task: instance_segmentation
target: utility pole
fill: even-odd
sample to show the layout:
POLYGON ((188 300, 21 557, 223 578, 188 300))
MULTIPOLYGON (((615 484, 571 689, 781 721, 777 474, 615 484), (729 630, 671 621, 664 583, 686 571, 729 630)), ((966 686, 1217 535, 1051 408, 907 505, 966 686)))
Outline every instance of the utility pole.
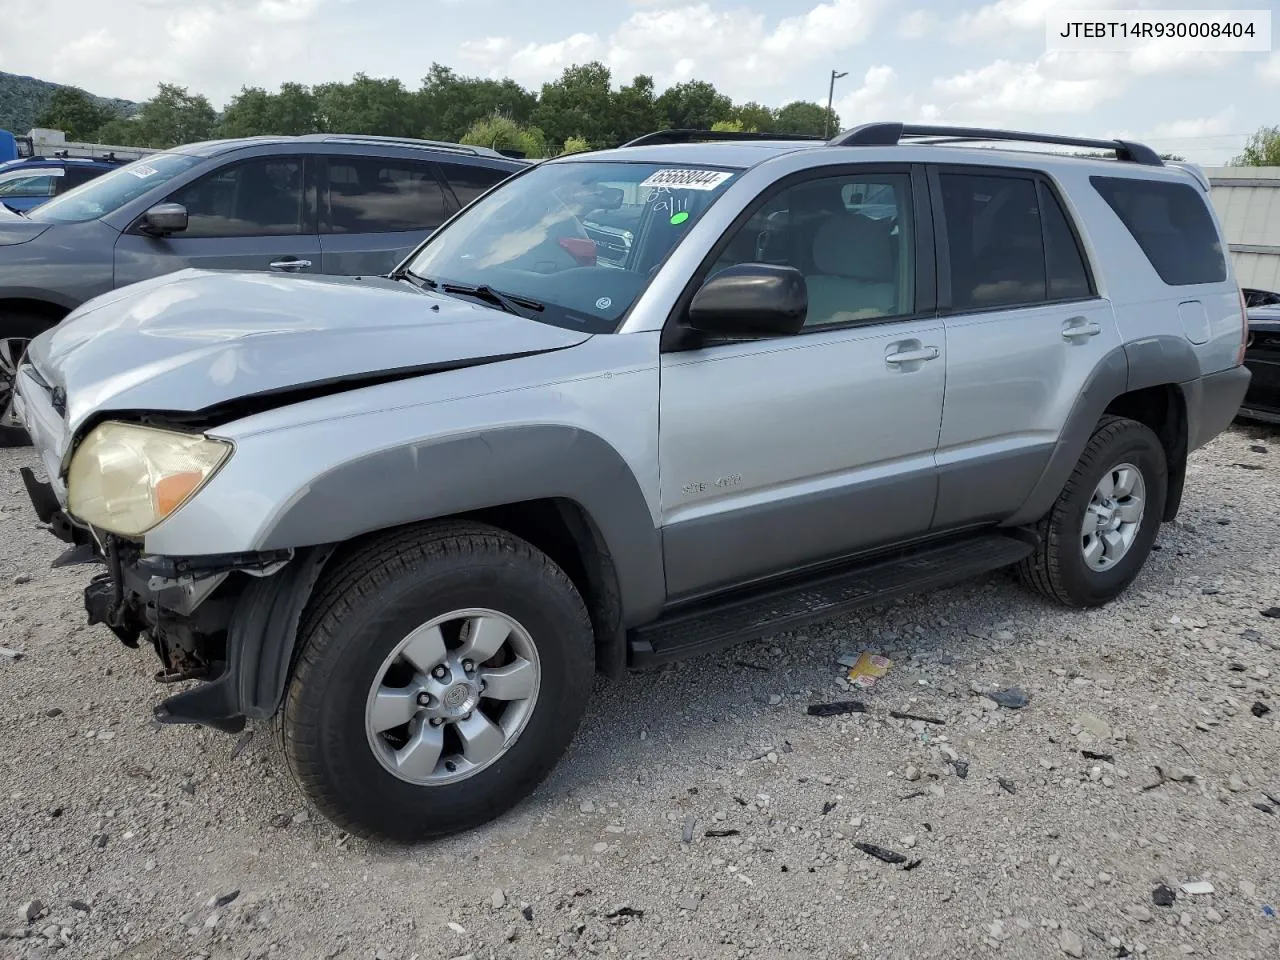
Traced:
POLYGON ((831 116, 833 108, 834 88, 836 80, 846 77, 849 73, 832 70, 829 90, 829 94, 825 124, 827 138, 830 139, 833 135, 831 128, 831 116))

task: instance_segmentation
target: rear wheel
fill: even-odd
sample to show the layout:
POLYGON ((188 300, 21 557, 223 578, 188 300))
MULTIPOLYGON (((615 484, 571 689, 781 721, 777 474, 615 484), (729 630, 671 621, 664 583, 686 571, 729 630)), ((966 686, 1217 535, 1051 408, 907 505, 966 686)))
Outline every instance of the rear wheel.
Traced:
POLYGON ((495 528, 468 523, 406 530, 370 540, 324 576, 300 629, 301 653, 282 714, 285 751, 296 779, 324 814, 350 832, 408 842, 463 830, 493 819, 524 799, 553 768, 573 736, 584 712, 594 672, 594 641, 584 602, 564 572, 532 545, 495 528))
POLYGON ((1162 444, 1149 428, 1135 420, 1106 416, 1099 424, 1073 472, 1048 515, 1038 524, 1039 543, 1035 552, 1018 567, 1022 580, 1043 594, 1068 605, 1087 607, 1103 605, 1124 591, 1140 571, 1149 554, 1163 515, 1167 493, 1167 465, 1162 444))
POLYGON ((17 370, 31 340, 50 326, 46 319, 30 315, 0 312, 0 447, 17 447, 30 445, 30 439, 25 430, 15 417, 13 410, 13 393, 17 370))

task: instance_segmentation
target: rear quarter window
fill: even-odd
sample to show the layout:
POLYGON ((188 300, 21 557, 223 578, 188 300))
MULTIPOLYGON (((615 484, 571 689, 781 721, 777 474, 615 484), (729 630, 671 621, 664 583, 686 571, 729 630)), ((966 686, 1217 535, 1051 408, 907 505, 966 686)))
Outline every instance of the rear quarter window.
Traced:
POLYGON ((1164 283, 1176 286, 1223 282, 1227 276, 1226 261, 1220 238, 1208 209, 1206 198, 1192 186, 1186 184, 1129 178, 1093 176, 1090 182, 1116 214, 1134 238, 1164 283))

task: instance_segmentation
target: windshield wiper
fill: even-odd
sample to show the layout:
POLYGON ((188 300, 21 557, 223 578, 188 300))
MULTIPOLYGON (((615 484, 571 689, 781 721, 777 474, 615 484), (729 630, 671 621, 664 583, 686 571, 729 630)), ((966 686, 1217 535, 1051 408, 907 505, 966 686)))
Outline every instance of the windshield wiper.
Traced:
POLYGON ((545 305, 533 299, 501 293, 486 285, 469 285, 446 282, 437 286, 443 292, 477 297, 501 308, 506 312, 519 316, 524 316, 520 308, 537 312, 545 311, 545 305))
POLYGON ((519 316, 525 316, 521 309, 537 312, 545 311, 545 305, 538 301, 521 296, 505 294, 485 285, 470 285, 437 280, 417 274, 407 268, 392 275, 393 279, 405 279, 425 289, 438 290, 444 293, 476 297, 496 306, 508 313, 519 316))
POLYGON ((389 277, 394 280, 407 279, 419 286, 429 289, 435 289, 439 286, 438 282, 429 278, 421 276, 406 268, 392 273, 389 277))

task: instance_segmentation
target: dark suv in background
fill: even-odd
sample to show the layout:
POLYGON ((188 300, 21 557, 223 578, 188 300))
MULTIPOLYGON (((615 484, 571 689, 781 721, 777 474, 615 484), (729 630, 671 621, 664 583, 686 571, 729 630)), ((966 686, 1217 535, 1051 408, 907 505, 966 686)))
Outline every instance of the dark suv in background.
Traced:
POLYGON ((21 214, 0 206, 0 446, 26 442, 11 419, 13 373, 28 342, 85 301, 115 288, 188 267, 349 275, 386 274, 448 217, 528 163, 488 149, 431 141, 318 133, 296 137, 263 137, 195 143, 154 154, 114 170, 21 214))

